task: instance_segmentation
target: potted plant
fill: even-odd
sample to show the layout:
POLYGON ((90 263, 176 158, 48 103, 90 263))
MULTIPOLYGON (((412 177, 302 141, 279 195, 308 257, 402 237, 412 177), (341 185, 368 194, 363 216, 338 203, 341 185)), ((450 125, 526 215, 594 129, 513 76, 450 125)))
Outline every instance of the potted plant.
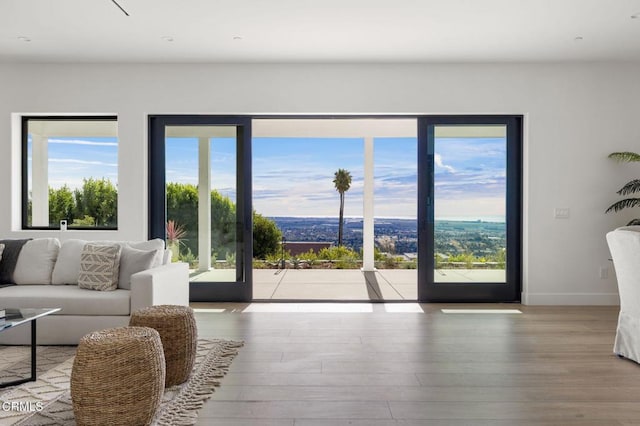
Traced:
MULTIPOLYGON (((614 203, 608 207, 605 213, 613 212, 617 212, 626 208, 630 208, 640 206, 640 198, 625 198, 614 203)), ((640 162, 640 154, 632 152, 612 152, 608 157, 619 162, 640 162)), ((622 196, 628 196, 640 192, 640 179, 633 179, 624 185, 617 193, 622 196)), ((627 225, 640 225, 640 219, 637 218, 630 221, 627 225)))
POLYGON ((180 240, 186 235, 186 231, 183 226, 178 224, 173 220, 168 220, 166 227, 166 231, 167 247, 171 250, 172 254, 172 262, 175 262, 179 260, 180 252, 180 240))

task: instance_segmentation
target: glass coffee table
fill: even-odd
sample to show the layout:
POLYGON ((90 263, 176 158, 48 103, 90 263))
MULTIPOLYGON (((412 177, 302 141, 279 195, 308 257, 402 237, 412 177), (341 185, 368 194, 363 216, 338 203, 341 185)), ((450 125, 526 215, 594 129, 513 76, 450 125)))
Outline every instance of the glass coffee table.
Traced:
POLYGON ((0 388, 17 385, 36 380, 36 321, 40 318, 54 313, 60 311, 60 308, 23 308, 19 309, 6 309, 6 316, 0 320, 0 333, 27 323, 31 323, 31 376, 27 378, 1 383, 0 388))

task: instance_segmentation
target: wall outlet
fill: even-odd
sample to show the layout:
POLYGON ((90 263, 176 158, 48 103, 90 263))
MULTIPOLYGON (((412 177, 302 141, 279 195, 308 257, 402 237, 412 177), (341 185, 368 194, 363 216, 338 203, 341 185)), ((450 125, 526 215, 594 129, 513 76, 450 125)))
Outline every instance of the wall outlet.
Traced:
POLYGON ((60 220, 60 230, 62 231, 66 231, 67 229, 67 220, 60 220))
POLYGON ((554 211, 554 217, 557 219, 568 219, 570 216, 570 209, 568 208, 555 208, 554 211))

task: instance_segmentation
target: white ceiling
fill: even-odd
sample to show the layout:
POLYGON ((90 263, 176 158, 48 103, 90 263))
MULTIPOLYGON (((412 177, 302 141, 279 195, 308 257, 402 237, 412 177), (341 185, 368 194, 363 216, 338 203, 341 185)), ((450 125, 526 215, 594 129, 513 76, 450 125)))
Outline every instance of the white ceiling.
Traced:
POLYGON ((250 62, 329 62, 336 63, 459 62, 640 61, 640 0, 233 0, 116 0, 131 16, 125 16, 111 0, 0 0, 0 62, 169 62, 173 63, 250 62))

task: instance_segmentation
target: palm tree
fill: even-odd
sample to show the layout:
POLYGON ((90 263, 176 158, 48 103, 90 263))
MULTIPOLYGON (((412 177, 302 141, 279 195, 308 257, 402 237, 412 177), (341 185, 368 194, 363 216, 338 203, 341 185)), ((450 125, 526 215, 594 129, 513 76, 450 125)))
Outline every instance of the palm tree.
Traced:
POLYGON ((350 172, 344 169, 339 169, 335 172, 335 176, 333 182, 337 191, 339 192, 340 196, 339 226, 338 239, 338 245, 342 246, 343 230, 344 202, 345 192, 349 190, 351 184, 352 178, 350 172))
MULTIPOLYGON (((628 208, 640 206, 640 198, 626 198, 616 202, 607 208, 606 213, 619 211, 628 208)), ((620 162, 640 162, 640 154, 632 152, 614 152, 609 155, 609 157, 620 162)), ((634 179, 623 186, 617 193, 622 196, 628 196, 640 192, 640 179, 634 179)), ((640 219, 634 219, 626 225, 640 225, 640 219)))

